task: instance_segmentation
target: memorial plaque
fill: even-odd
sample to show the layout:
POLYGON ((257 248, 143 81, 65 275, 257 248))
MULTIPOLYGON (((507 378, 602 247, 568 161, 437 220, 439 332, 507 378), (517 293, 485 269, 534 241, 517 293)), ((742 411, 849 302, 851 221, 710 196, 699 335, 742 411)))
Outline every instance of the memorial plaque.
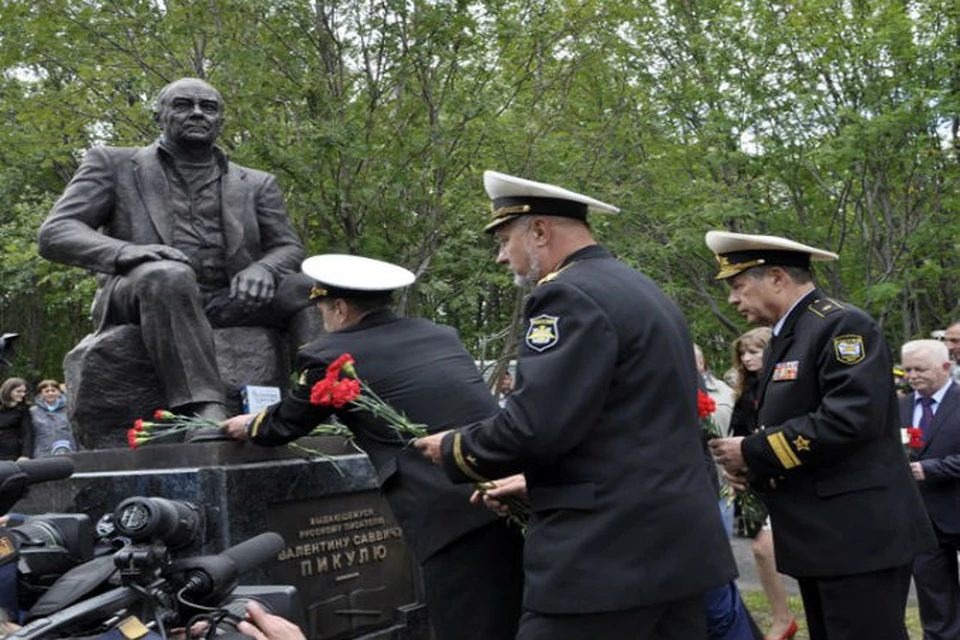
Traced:
POLYGON ((402 538, 402 532, 378 490, 373 490, 323 498, 277 504, 268 508, 267 522, 272 523, 272 529, 283 536, 287 545, 271 568, 271 580, 277 584, 297 584, 304 603, 308 637, 318 640, 331 640, 355 636, 359 633, 389 625, 397 608, 417 601, 414 585, 414 564, 411 552, 402 538))

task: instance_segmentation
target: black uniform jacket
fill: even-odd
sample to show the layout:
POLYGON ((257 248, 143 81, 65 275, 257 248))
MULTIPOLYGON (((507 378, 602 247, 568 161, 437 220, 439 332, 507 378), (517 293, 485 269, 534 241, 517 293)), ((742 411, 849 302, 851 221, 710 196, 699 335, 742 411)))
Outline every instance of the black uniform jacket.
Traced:
MULTIPOLYGON (((305 383, 297 385, 283 401, 265 410, 254 422, 250 438, 258 444, 279 445, 306 434, 331 416, 331 407, 312 405, 309 398, 312 385, 325 376, 327 366, 344 352, 354 356, 357 373, 383 400, 432 432, 449 429, 466 421, 478 420, 495 413, 498 407, 490 391, 486 388, 475 364, 452 328, 437 325, 425 320, 400 318, 387 309, 373 312, 348 329, 324 335, 300 350, 298 368, 305 374, 305 383)), ((358 445, 365 450, 378 472, 381 488, 420 562, 459 537, 495 520, 496 516, 483 506, 468 503, 473 488, 453 485, 440 468, 427 461, 416 448, 404 445, 391 430, 367 412, 337 409, 338 418, 354 432, 358 445)))
MULTIPOLYGON (((928 514, 937 527, 945 533, 960 534, 960 386, 955 382, 951 382, 936 413, 923 438, 923 446, 915 454, 923 469, 925 479, 918 484, 928 514)), ((901 424, 903 428, 914 426, 913 419, 916 393, 911 393, 901 399, 901 424)))
POLYGON ((879 326, 861 310, 825 297, 815 289, 796 305, 766 351, 759 393, 761 398, 758 417, 762 430, 745 438, 742 449, 746 463, 768 507, 772 520, 778 571, 799 577, 823 577, 849 575, 909 564, 917 552, 932 548, 934 538, 901 444, 899 416, 887 346, 879 326))
POLYGON ((735 578, 736 570, 703 459, 697 413, 697 377, 690 338, 684 316, 650 279, 593 245, 573 253, 531 293, 525 304, 526 332, 519 351, 516 388, 499 414, 447 436, 443 441, 444 465, 451 477, 461 482, 525 472, 532 513, 524 551, 526 608, 547 614, 613 611, 665 602, 703 592, 735 578))

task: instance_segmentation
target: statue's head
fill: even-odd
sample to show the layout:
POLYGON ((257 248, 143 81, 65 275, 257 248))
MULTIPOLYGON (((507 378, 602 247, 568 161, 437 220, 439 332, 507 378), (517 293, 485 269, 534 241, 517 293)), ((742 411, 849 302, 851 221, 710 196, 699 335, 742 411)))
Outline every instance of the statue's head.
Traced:
POLYGON ((223 101, 219 92, 205 81, 195 78, 183 78, 166 85, 158 94, 154 107, 154 118, 168 141, 185 148, 208 147, 215 143, 223 124, 223 101))

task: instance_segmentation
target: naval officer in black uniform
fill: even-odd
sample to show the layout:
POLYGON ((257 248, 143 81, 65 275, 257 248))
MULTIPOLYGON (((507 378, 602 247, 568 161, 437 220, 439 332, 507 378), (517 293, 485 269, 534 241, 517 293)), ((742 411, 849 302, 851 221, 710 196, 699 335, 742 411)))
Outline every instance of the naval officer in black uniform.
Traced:
MULTIPOLYGON (((237 416, 223 425, 229 436, 264 445, 281 445, 307 434, 336 410, 310 403, 311 387, 325 376, 327 367, 344 352, 354 356, 357 374, 386 402, 432 432, 491 416, 499 408, 454 329, 424 320, 398 317, 390 310, 391 291, 413 283, 414 274, 396 265, 355 256, 326 255, 309 258, 303 264, 303 271, 319 283, 314 291, 327 332, 298 352, 301 381, 283 401, 254 416, 237 416)), ((522 595, 522 537, 518 529, 509 525, 481 506, 470 504, 471 487, 455 485, 372 414, 346 407, 335 412, 377 468, 382 491, 422 566, 426 599, 437 640, 512 640, 516 631, 522 595)))
POLYGON ((717 278, 729 282, 729 301, 752 324, 771 325, 774 337, 765 354, 760 386, 759 424, 764 428, 750 436, 711 440, 712 451, 734 484, 742 486, 749 480, 759 490, 770 512, 778 570, 798 579, 812 640, 907 640, 904 617, 912 561, 916 553, 933 549, 935 541, 901 445, 898 406, 890 374, 891 362, 881 328, 865 312, 820 293, 812 281, 811 260, 835 260, 838 255, 781 238, 710 231, 705 240, 721 265, 717 278))
POLYGON ((680 310, 649 278, 620 261, 594 241, 586 221, 587 212, 614 213, 615 207, 561 188, 488 171, 483 178, 494 212, 487 227, 499 244, 499 263, 508 264, 519 282, 537 283, 525 304, 515 389, 501 412, 446 434, 435 434, 415 442, 457 482, 471 482, 524 472, 531 511, 524 555, 526 590, 518 640, 648 639, 688 640, 706 637, 704 592, 729 582, 737 573, 704 463, 697 414, 697 377, 690 335, 680 310))

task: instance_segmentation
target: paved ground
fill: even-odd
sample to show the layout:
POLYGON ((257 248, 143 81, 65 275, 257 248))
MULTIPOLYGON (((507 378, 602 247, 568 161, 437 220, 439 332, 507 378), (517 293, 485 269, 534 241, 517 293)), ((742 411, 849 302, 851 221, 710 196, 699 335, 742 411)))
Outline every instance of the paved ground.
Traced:
MULTIPOLYGON (((735 536, 731 539, 732 547, 740 573, 737 583, 741 590, 750 591, 763 589, 755 572, 755 566, 749 540, 735 536)), ((784 575, 787 592, 791 595, 799 595, 799 590, 796 581, 784 575)))
MULTIPOLYGON (((737 583, 742 591, 763 590, 755 572, 755 567, 749 540, 735 536, 731 539, 732 547, 740 573, 737 583)), ((799 595, 799 590, 796 581, 784 575, 788 595, 799 595)), ((915 593, 912 584, 908 600, 910 604, 916 604, 915 593)))

